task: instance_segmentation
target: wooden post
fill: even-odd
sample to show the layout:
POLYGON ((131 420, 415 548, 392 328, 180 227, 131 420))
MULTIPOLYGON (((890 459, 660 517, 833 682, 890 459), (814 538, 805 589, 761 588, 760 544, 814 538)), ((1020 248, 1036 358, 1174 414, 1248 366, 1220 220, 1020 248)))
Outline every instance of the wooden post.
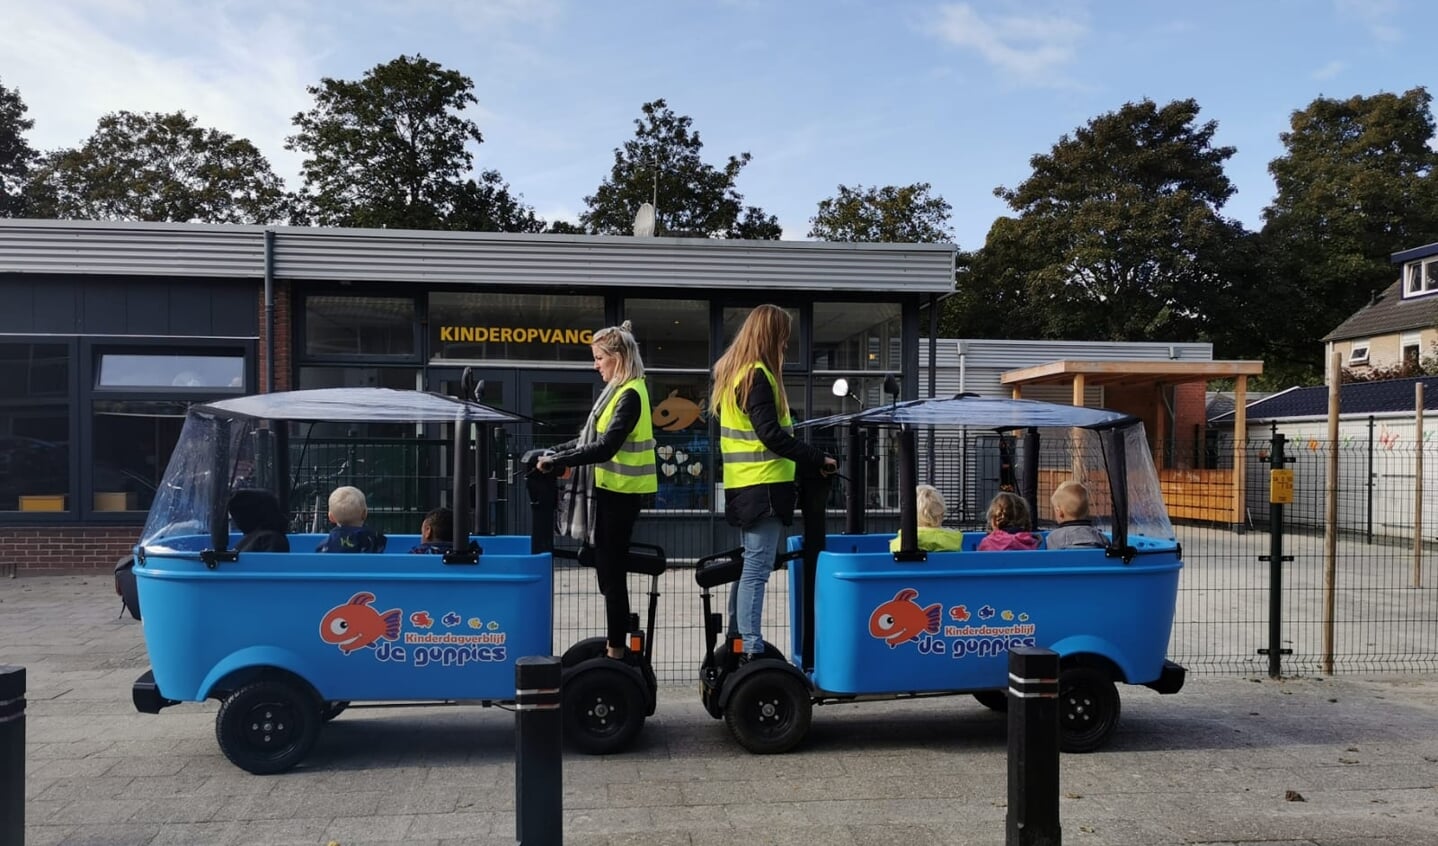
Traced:
POLYGON ((1011 398, 1017 400, 1022 398, 1022 387, 1016 383, 1011 390, 1011 398))
POLYGON ((1423 519, 1424 474, 1423 461, 1424 435, 1424 384, 1420 381, 1416 381, 1415 388, 1415 503, 1412 588, 1420 588, 1422 583, 1423 519))
MULTIPOLYGON (((1083 451, 1084 443, 1084 430, 1075 428, 1072 432, 1070 448, 1071 452, 1071 474, 1073 479, 1083 483, 1087 482, 1083 451)), ((1072 403, 1076 408, 1085 406, 1086 384, 1086 376, 1082 373, 1076 373, 1072 385, 1072 403)))
POLYGON ((1164 385, 1160 382, 1155 382, 1153 386, 1154 412, 1155 425, 1153 451, 1157 469, 1165 469, 1171 466, 1167 452, 1167 443, 1169 426, 1164 399, 1164 385))
POLYGON ((1334 354, 1330 371, 1328 417, 1328 450, 1325 510, 1323 619, 1322 630, 1323 647, 1322 665, 1325 676, 1334 673, 1334 631, 1338 503, 1339 427, 1341 366, 1342 354, 1334 354))
POLYGON ((1237 375, 1235 385, 1234 402, 1235 404, 1233 458, 1234 485, 1233 490, 1233 518, 1240 530, 1245 523, 1246 513, 1246 450, 1248 438, 1246 410, 1246 397, 1247 379, 1246 375, 1237 375))

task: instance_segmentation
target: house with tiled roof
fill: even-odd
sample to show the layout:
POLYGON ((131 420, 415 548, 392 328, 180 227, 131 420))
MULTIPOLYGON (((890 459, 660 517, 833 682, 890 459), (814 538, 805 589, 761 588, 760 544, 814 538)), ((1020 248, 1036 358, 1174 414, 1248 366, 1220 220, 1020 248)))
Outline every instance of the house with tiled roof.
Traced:
POLYGON ((1438 342, 1438 243, 1391 254, 1390 261, 1401 269, 1396 280, 1322 339, 1326 345, 1325 368, 1331 372, 1335 353, 1341 354, 1343 367, 1357 374, 1398 366, 1406 361, 1416 366, 1423 357, 1432 355, 1438 342))

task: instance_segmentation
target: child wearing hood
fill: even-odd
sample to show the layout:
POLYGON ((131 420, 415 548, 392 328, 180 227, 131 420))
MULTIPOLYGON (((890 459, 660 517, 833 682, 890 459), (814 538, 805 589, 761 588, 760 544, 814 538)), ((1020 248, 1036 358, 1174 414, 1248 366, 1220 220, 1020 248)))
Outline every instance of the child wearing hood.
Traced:
POLYGON ((1000 492, 992 500, 987 512, 988 525, 990 532, 979 544, 978 551, 1023 550, 1033 550, 1039 547, 1041 538, 1028 530, 1030 523, 1028 506, 1022 498, 1011 492, 1000 492))

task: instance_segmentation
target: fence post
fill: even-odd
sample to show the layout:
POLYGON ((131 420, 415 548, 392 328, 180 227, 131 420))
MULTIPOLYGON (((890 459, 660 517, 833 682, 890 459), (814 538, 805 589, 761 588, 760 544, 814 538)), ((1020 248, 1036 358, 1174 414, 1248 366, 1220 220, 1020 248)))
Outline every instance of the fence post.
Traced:
POLYGON ((560 690, 561 660, 551 656, 520 657, 516 662, 516 846, 562 846, 562 768, 560 690))
POLYGON ((25 777, 25 667, 0 665, 0 846, 22 846, 25 832, 24 811, 25 777))
POLYGON ((1058 693, 1059 655, 1051 650, 1032 647, 1015 647, 1009 653, 1008 724, 1008 796, 1005 846, 1061 846, 1061 831, 1059 817, 1059 747, 1058 693))
POLYGON ((1270 456, 1270 553, 1266 556, 1259 556, 1259 560, 1268 562, 1270 569, 1268 647, 1258 651, 1268 656, 1268 674, 1270 678, 1281 678, 1281 657, 1285 650, 1281 647, 1282 625, 1282 565, 1292 557, 1283 555, 1284 507, 1292 498, 1292 471, 1285 471, 1287 460, 1285 453, 1286 436, 1275 431, 1272 436, 1270 456), (1281 477, 1287 479, 1286 489, 1280 482, 1281 477))

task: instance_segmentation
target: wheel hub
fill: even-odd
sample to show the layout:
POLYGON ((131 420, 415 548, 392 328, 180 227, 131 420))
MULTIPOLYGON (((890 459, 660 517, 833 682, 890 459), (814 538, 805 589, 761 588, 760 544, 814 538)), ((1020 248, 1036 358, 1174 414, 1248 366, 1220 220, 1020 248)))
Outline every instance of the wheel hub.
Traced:
POLYGON ((247 735, 250 742, 257 746, 268 748, 284 745, 290 741, 293 731, 292 723, 287 709, 274 705, 262 705, 253 709, 247 722, 247 735))

